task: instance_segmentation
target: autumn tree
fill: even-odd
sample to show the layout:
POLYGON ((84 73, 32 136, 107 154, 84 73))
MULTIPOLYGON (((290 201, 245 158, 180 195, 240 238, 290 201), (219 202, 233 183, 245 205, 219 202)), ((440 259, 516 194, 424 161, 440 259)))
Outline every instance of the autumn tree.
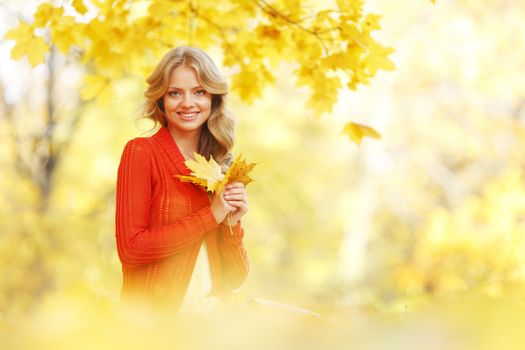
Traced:
MULTIPOLYGON (((169 49, 182 44, 195 45, 205 49, 215 46, 222 48, 223 65, 238 70, 231 78, 231 90, 249 103, 262 94, 264 88, 275 81, 274 70, 282 61, 290 64, 297 79, 296 86, 308 86, 312 91, 307 105, 319 116, 331 112, 341 88, 356 89, 359 84, 368 84, 379 69, 392 70, 394 66, 387 56, 394 50, 384 47, 373 38, 372 32, 381 28, 378 14, 365 13, 363 0, 337 0, 336 5, 328 8, 316 7, 299 0, 285 0, 270 2, 265 0, 235 1, 172 1, 166 0, 144 1, 95 1, 88 7, 80 0, 76 0, 57 6, 48 2, 40 3, 32 23, 21 22, 4 37, 17 40, 11 56, 16 59, 26 56, 33 66, 44 62, 46 53, 55 45, 62 54, 77 54, 81 63, 88 67, 81 95, 86 100, 97 98, 101 102, 108 98, 114 81, 124 76, 137 76, 143 78, 148 75, 156 61, 169 49)), ((358 142, 363 135, 379 137, 374 130, 349 123, 343 131, 358 142)))

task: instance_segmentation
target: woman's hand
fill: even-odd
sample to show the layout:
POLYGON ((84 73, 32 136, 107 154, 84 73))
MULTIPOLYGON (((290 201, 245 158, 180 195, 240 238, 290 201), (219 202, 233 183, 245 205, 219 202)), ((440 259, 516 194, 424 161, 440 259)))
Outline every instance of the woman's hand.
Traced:
MULTIPOLYGON (((244 184, 240 182, 233 182, 235 183, 228 184, 223 191, 222 196, 226 201, 228 205, 234 208, 231 214, 231 223, 232 226, 236 225, 242 216, 248 212, 248 204, 247 195, 244 184)), ((223 223, 229 225, 230 223, 226 218, 223 223)))
POLYGON ((212 194, 207 194, 211 201, 210 208, 216 219, 218 223, 223 222, 227 215, 230 211, 234 211, 238 208, 229 204, 224 197, 223 193, 227 189, 225 189, 219 194, 216 193, 212 194))

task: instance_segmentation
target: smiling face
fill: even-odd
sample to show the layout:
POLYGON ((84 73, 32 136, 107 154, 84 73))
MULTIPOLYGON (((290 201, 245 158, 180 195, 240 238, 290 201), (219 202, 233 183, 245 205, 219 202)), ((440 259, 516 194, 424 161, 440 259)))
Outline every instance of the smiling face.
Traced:
POLYGON ((200 84, 195 70, 191 67, 181 64, 173 70, 170 76, 169 87, 163 97, 164 110, 166 114, 169 128, 177 134, 192 134, 199 135, 201 127, 207 120, 211 112, 212 98, 212 94, 206 91, 200 84))

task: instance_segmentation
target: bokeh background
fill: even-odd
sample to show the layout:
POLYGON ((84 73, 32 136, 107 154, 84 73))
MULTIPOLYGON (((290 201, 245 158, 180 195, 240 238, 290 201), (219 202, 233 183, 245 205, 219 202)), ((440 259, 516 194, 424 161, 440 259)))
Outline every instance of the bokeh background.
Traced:
MULTIPOLYGON (((382 15, 381 28, 373 37, 396 50, 390 57, 397 67, 393 72, 380 71, 370 84, 353 91, 342 90, 332 113, 321 118, 305 106, 309 89, 295 87, 291 66, 281 65, 275 85, 265 88, 263 95, 250 105, 231 94, 228 105, 238 118, 236 154, 242 152, 248 161, 260 163, 253 169, 254 182, 248 186, 250 210, 243 222, 252 271, 241 289, 243 293, 315 311, 326 317, 341 316, 341 345, 376 337, 405 348, 439 341, 456 339, 456 335, 438 333, 463 319, 508 341, 503 348, 509 349, 523 341, 512 325, 523 316, 525 267, 525 180, 523 171, 525 152, 525 3, 520 0, 469 0, 407 1, 366 0, 366 9, 382 15), (383 135, 380 140, 365 138, 359 146, 340 132, 349 120, 371 126, 383 135), (437 310, 451 310, 445 317, 437 310)), ((82 313, 109 309, 118 302, 121 278, 114 234, 115 186, 117 169, 124 144, 133 137, 149 135, 150 124, 139 119, 144 83, 134 78, 119 80, 107 105, 84 101, 78 96, 85 67, 71 55, 48 53, 46 63, 33 68, 25 59, 14 61, 9 54, 15 42, 3 39, 0 45, 0 316, 5 335, 0 340, 14 344, 28 334, 39 340, 68 330, 86 327, 82 313), (51 134, 61 149, 55 164, 43 163, 51 134), (58 115, 58 123, 48 126, 49 113, 58 115)), ((30 20, 39 1, 1 1, 0 6, 0 37, 17 24, 18 19, 30 20)), ((212 48, 209 52, 228 79, 234 72, 221 66, 221 50, 212 48)), ((488 349, 492 345, 484 331, 477 338, 488 349)), ((81 332, 69 339, 89 339, 81 332)), ((158 348, 164 338, 157 334, 158 348)))

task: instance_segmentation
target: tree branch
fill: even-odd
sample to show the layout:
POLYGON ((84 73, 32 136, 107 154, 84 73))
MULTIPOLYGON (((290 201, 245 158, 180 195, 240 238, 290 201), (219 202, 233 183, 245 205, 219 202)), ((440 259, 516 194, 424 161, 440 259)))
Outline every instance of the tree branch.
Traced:
POLYGON ((256 5, 264 12, 268 14, 273 17, 278 17, 282 19, 292 25, 314 36, 320 43, 326 55, 329 55, 329 51, 323 39, 319 36, 319 32, 306 28, 297 21, 291 19, 277 10, 269 4, 264 0, 255 0, 256 5))

